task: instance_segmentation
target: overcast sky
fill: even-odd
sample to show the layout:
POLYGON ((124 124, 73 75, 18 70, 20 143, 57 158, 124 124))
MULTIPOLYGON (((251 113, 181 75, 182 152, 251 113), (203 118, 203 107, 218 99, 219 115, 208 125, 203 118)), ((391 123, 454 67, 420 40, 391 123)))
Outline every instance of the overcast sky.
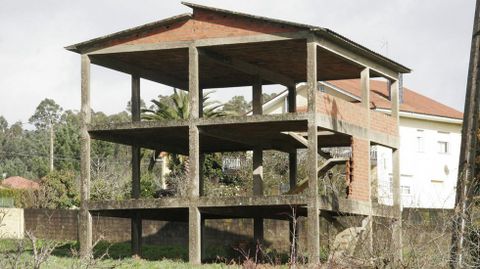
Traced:
MULTIPOLYGON (((414 70, 404 77, 404 85, 416 91, 462 111, 464 99, 475 0, 452 1, 448 0, 339 0, 303 1, 283 0, 241 1, 197 0, 196 3, 275 18, 327 27, 414 70)), ((80 104, 80 55, 64 50, 65 46, 114 32, 190 11, 178 1, 121 1, 117 0, 103 1, 70 1, 0 0, 0 113, 11 123, 18 121, 26 122, 40 101, 50 97, 66 109, 78 109, 80 104)), ((129 76, 99 67, 92 67, 92 108, 113 114, 124 109, 129 98, 129 76)), ((147 101, 160 94, 167 94, 171 89, 159 84, 142 81, 142 98, 147 101)), ((224 100, 238 92, 224 90, 216 94, 217 98, 224 100)), ((248 91, 239 89, 238 93, 246 93, 249 99, 248 91)))

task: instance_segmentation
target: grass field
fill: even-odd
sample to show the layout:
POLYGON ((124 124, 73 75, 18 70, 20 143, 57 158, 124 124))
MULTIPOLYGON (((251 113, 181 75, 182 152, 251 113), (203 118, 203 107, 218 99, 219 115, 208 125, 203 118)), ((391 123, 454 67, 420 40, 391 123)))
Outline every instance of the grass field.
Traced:
MULTIPOLYGON (((75 242, 63 242, 53 251, 51 255, 41 268, 50 268, 54 269, 67 268, 144 268, 148 269, 153 268, 204 268, 208 269, 225 268, 242 268, 239 261, 234 259, 218 258, 210 258, 209 263, 197 266, 193 266, 186 262, 188 254, 187 249, 182 246, 162 246, 144 245, 142 251, 142 259, 131 257, 130 247, 130 243, 120 243, 110 244, 106 242, 99 242, 94 249, 94 255, 96 259, 90 261, 90 266, 87 266, 88 261, 82 260, 75 254, 78 249, 78 244, 75 242)), ((23 241, 25 245, 24 250, 20 253, 18 250, 19 241, 15 240, 0 240, 0 268, 14 268, 11 264, 16 254, 19 253, 18 262, 18 268, 32 268, 33 255, 32 246, 27 241, 23 241)), ((222 250, 210 248, 210 252, 218 253, 222 250)), ((265 265, 261 268, 270 268, 274 266, 265 265)), ((286 266, 280 266, 277 268, 289 268, 286 266)), ((39 246, 45 242, 39 241, 39 246)), ((207 256, 213 256, 214 254, 209 255, 207 250, 207 256)))

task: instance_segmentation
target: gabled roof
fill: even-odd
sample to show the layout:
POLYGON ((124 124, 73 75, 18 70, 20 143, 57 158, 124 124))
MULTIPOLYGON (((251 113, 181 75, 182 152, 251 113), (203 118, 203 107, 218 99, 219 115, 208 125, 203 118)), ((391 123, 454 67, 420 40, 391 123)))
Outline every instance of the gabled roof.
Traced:
POLYGON ((376 57, 381 60, 395 65, 400 68, 399 72, 406 73, 411 72, 411 69, 400 64, 357 43, 327 28, 311 25, 282 20, 239 12, 202 5, 186 2, 181 3, 193 9, 200 9, 223 13, 240 16, 262 21, 300 28, 306 30, 322 35, 328 36, 328 37, 336 39, 337 42, 346 43, 357 50, 357 52, 361 52, 365 53, 365 56, 372 56, 376 57))
POLYGON ((127 38, 133 35, 133 34, 153 30, 166 25, 181 21, 190 19, 193 15, 190 13, 185 13, 178 15, 174 16, 157 21, 149 23, 117 32, 103 36, 91 39, 86 41, 64 47, 68 50, 77 53, 82 53, 83 50, 90 48, 92 48, 110 41, 117 39, 127 38))
POLYGON ((193 9, 193 14, 187 13, 165 19, 111 34, 72 45, 66 47, 66 49, 78 53, 82 53, 117 43, 119 39, 124 39, 135 38, 136 35, 155 30, 170 24, 193 19, 196 11, 198 10, 216 13, 226 14, 261 22, 273 24, 283 27, 297 28, 299 30, 309 31, 343 46, 363 56, 370 58, 387 65, 394 70, 401 73, 407 73, 411 71, 410 69, 359 44, 354 42, 343 36, 333 31, 326 28, 264 17, 222 9, 185 2, 181 3, 193 9))
MULTIPOLYGON (((403 86, 404 94, 404 102, 400 106, 400 111, 430 116, 434 116, 458 120, 463 120, 463 113, 457 110, 416 92, 403 86)), ((387 82, 376 80, 370 80, 371 100, 371 107, 379 109, 390 110, 391 108, 391 103, 388 96, 387 82)), ((352 79, 350 80, 339 80, 323 82, 320 82, 334 90, 338 91, 352 99, 358 103, 361 99, 360 81, 357 79, 352 79)), ((264 103, 264 110, 268 108, 283 99, 288 95, 288 91, 284 90, 275 97, 264 103)), ((306 89, 305 85, 297 86, 297 91, 306 89)))
POLYGON ((36 182, 19 176, 13 176, 11 177, 4 179, 6 180, 1 181, 1 185, 9 188, 18 189, 38 189, 40 185, 36 182))
MULTIPOLYGON (((463 119, 463 113, 457 110, 407 88, 403 86, 403 103, 400 104, 400 111, 409 112, 413 113, 457 119, 463 119)), ((386 81, 375 80, 371 80, 370 83, 371 96, 370 97, 372 106, 375 108, 391 110, 391 103, 388 97, 389 97, 388 87, 386 81)), ((347 80, 328 81, 327 83, 344 90, 355 96, 359 97, 361 96, 360 81, 357 79, 353 79, 347 80)))

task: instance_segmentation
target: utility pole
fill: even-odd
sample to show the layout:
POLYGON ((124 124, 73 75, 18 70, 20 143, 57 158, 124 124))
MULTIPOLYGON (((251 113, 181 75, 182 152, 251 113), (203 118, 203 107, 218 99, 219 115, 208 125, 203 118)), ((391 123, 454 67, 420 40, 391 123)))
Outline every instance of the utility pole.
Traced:
POLYGON ((480 70, 479 66, 480 62, 480 0, 476 0, 476 4, 469 64, 463 122, 462 133, 462 140, 459 164, 457 186, 455 213, 453 221, 451 257, 450 262, 450 268, 456 269, 465 268, 466 258, 466 254, 471 251, 471 244, 467 241, 469 237, 469 226, 471 226, 471 212, 472 200, 477 192, 478 182, 478 171, 476 162, 477 152, 479 153, 477 132, 479 124, 478 117, 480 102, 479 81, 480 83, 480 70))
POLYGON ((50 125, 50 152, 49 165, 50 171, 51 173, 54 169, 54 129, 53 122, 51 122, 50 125))

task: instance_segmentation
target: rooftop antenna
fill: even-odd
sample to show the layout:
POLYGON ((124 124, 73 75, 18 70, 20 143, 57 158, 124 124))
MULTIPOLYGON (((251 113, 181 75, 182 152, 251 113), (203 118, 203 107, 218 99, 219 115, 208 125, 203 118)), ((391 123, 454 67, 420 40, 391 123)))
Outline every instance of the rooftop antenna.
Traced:
POLYGON ((386 50, 384 52, 385 56, 388 56, 389 52, 389 43, 387 39, 385 38, 380 41, 382 42, 380 47, 381 51, 382 49, 386 50))

